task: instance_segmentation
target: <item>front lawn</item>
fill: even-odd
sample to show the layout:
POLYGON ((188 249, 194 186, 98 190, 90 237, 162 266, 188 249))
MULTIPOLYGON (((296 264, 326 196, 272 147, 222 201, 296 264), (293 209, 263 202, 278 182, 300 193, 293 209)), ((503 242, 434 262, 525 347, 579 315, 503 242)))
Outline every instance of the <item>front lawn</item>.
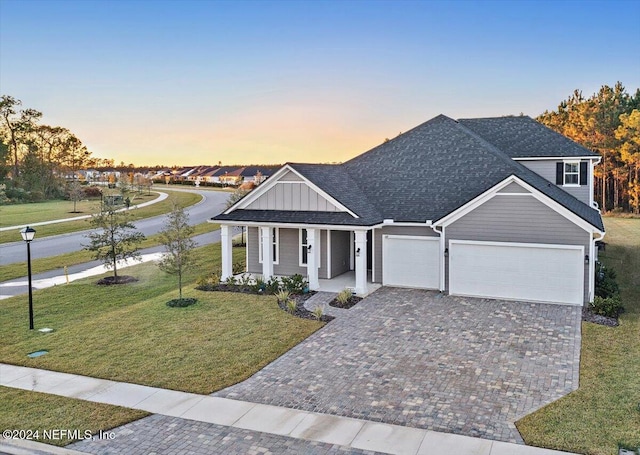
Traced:
MULTIPOLYGON (((219 243, 197 250, 197 265, 190 268, 185 278, 185 297, 198 297, 198 304, 185 308, 170 308, 164 303, 177 296, 175 277, 164 274, 152 263, 136 265, 121 272, 139 278, 137 283, 115 286, 96 286, 92 278, 34 293, 35 328, 50 327, 56 331, 48 336, 29 329, 24 295, 2 301, 3 312, 0 321, 0 361, 8 363, 197 393, 208 394, 246 378, 321 327, 319 322, 294 318, 278 308, 275 297, 217 292, 201 292, 194 289, 196 277, 219 263, 220 252, 219 243), (26 354, 41 349, 49 350, 49 354, 35 359, 26 358, 26 354)), ((243 258, 244 248, 233 248, 237 261, 243 258)))
MULTIPOLYGON (((196 250, 195 264, 190 268, 185 278, 185 297, 197 297, 198 303, 186 308, 169 308, 165 302, 177 296, 175 277, 163 274, 153 263, 137 265, 122 271, 138 278, 138 283, 115 286, 95 286, 96 277, 63 286, 58 286, 34 293, 35 328, 50 327, 56 330, 48 336, 28 329, 28 315, 25 295, 3 300, 0 321, 0 362, 46 369, 197 393, 207 394, 244 380, 297 344, 322 326, 320 322, 296 318, 279 309, 275 297, 221 292, 201 292, 194 289, 196 279, 220 264, 220 245, 214 244, 196 250), (47 355, 32 360, 26 354, 41 349, 49 350, 47 355)), ((24 405, 33 401, 27 394, 13 398, 3 409, 3 422, 18 422, 24 405)), ((43 403, 29 420, 31 428, 44 427, 56 410, 43 403)), ((234 248, 234 261, 242 261, 245 253, 243 248, 234 248)))
POLYGON ((606 252, 600 252, 600 261, 616 270, 626 312, 620 316, 620 327, 613 328, 582 322, 582 345, 579 389, 567 396, 520 420, 517 426, 527 444, 581 453, 599 455, 618 455, 618 446, 640 448, 640 219, 630 219, 606 217, 604 221, 607 232, 605 239, 607 243, 606 252))

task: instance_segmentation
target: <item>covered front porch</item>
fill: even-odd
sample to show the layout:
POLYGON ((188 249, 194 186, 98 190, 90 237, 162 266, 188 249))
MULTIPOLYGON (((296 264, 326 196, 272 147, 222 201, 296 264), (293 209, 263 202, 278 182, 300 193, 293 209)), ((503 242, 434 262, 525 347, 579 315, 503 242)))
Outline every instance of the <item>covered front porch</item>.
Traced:
MULTIPOLYGON (((371 270, 370 249, 367 240, 369 230, 365 228, 351 230, 344 227, 322 226, 283 226, 247 225, 246 246, 247 253, 246 272, 267 281, 272 277, 302 275, 307 279, 311 290, 318 291, 338 292, 349 287, 357 296, 365 296, 380 286, 373 283, 371 270)), ((222 257, 222 281, 232 276, 232 247, 233 225, 222 224, 221 229, 222 257)))

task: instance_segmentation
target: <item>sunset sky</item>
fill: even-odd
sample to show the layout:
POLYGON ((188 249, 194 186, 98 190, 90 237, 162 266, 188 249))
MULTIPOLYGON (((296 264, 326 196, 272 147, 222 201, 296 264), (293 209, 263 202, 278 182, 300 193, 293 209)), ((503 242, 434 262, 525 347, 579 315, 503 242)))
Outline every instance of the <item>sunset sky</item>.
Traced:
POLYGON ((589 96, 603 84, 613 85, 619 79, 631 93, 640 87, 640 1, 495 1, 229 1, 30 1, 0 0, 0 93, 10 95, 43 112, 43 123, 64 126, 76 134, 96 156, 139 164, 177 164, 325 162, 346 160, 441 113, 454 118, 526 114, 533 116, 555 107, 577 87, 589 96))

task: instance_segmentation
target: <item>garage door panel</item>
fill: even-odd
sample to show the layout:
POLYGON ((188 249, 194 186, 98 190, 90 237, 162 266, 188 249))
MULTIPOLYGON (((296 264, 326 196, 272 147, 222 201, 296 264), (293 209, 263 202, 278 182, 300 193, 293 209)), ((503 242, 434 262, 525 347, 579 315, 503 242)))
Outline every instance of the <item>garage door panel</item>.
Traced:
POLYGON ((563 245, 534 245, 491 242, 468 242, 450 241, 450 294, 482 296, 498 298, 581 304, 583 300, 584 267, 583 262, 583 248, 563 245))
POLYGON ((383 284, 388 286, 411 287, 429 289, 438 289, 440 268, 439 257, 439 239, 429 237, 401 236, 385 235, 383 239, 383 284))

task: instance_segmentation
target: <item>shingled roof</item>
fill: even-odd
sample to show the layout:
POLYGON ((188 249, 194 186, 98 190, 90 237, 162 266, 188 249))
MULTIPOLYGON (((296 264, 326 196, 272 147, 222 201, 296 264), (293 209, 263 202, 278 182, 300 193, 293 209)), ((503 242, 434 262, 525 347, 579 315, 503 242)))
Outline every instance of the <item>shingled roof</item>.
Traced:
POLYGON ((595 153, 527 116, 482 118, 468 119, 460 119, 459 123, 471 130, 512 158, 539 157, 582 157, 599 156, 595 153))
POLYGON ((294 212, 300 215, 275 211, 237 210, 216 216, 214 220, 255 221, 293 223, 356 225, 374 225, 391 218, 396 222, 416 222, 437 221, 510 176, 515 175, 600 230, 604 230, 600 213, 512 159, 517 153, 524 154, 527 149, 527 135, 535 136, 537 130, 545 137, 536 142, 554 156, 591 156, 595 154, 541 125, 542 130, 531 123, 539 124, 528 117, 506 117, 495 119, 474 119, 473 129, 468 127, 469 120, 458 122, 443 115, 439 115, 403 134, 370 150, 340 165, 306 164, 293 163, 289 165, 324 191, 354 212, 359 218, 322 212, 294 212), (509 129, 518 131, 511 143, 505 138, 509 129), (547 138, 547 131, 561 139, 547 138), (504 151, 499 145, 507 148, 509 152, 504 151), (507 126, 501 126, 501 118, 507 126))

